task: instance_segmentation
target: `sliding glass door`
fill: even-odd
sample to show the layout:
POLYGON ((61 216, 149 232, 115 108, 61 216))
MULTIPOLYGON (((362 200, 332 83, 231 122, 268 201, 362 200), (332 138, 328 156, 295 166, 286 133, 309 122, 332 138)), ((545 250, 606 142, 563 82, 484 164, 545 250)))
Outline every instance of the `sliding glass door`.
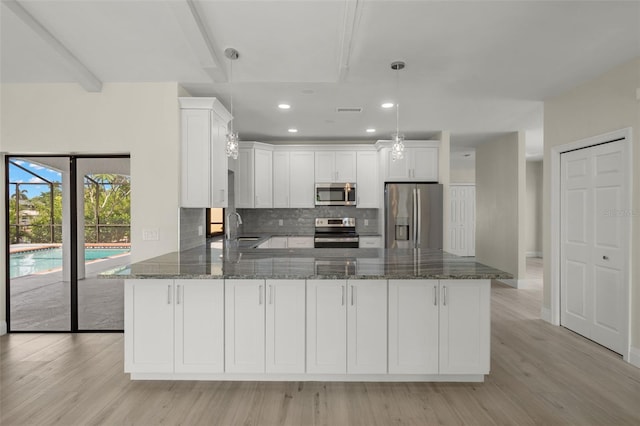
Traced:
POLYGON ((11 332, 28 331, 115 331, 123 329, 123 280, 98 278, 102 272, 126 266, 129 262, 130 242, 130 179, 128 156, 91 157, 87 156, 6 156, 7 212, 7 273, 8 327, 11 332))

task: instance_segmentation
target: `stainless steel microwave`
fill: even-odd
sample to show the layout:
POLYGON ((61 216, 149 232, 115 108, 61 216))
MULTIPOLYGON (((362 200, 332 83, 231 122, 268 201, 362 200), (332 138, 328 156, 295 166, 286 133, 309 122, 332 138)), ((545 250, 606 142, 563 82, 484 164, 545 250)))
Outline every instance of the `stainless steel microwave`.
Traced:
POLYGON ((315 186, 315 205, 320 206, 355 206, 357 198, 356 195, 356 183, 317 183, 315 186))

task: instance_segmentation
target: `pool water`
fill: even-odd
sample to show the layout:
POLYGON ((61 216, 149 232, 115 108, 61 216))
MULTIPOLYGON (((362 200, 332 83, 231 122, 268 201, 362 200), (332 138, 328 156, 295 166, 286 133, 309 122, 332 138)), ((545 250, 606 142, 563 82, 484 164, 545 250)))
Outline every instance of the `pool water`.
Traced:
MULTIPOLYGON (((52 248, 40 250, 10 254, 10 277, 13 278, 62 268, 62 261, 63 253, 61 248, 52 248)), ((85 250, 85 261, 89 261, 106 258, 130 252, 130 248, 111 248, 107 249, 99 248, 89 248, 85 250)))

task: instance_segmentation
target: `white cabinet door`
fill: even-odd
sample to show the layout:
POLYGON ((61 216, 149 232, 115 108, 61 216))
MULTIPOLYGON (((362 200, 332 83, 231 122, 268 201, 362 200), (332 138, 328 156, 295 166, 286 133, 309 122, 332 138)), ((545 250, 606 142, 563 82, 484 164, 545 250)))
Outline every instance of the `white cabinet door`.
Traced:
POLYGON ((292 151, 290 154, 290 200, 289 207, 296 208, 311 208, 315 206, 314 191, 315 187, 314 178, 314 153, 309 151, 292 151))
POLYGON ((227 122, 222 117, 218 116, 215 112, 211 112, 212 121, 210 147, 210 201, 209 207, 228 207, 228 201, 227 196, 228 192, 228 158, 226 154, 226 140, 227 122))
POLYGON ((289 207, 290 167, 290 152, 278 151, 273 153, 273 208, 287 208, 289 207))
POLYGON ((304 280, 266 280, 267 297, 266 295, 266 373, 305 373, 305 319, 306 289, 304 280))
POLYGON ((357 193, 357 208, 380 208, 379 199, 379 194, 382 190, 381 186, 378 181, 378 156, 377 152, 365 152, 357 152, 357 171, 356 175, 357 193))
POLYGON ((181 207, 209 207, 210 151, 209 145, 211 132, 210 123, 210 111, 203 109, 182 109, 181 114, 181 207))
POLYGON ((307 280, 307 373, 346 374, 346 369, 346 280, 307 280))
POLYGON ((440 179, 438 173, 439 167, 439 149, 435 147, 423 147, 419 148, 411 148, 407 154, 410 156, 409 160, 412 167, 410 172, 411 178, 420 181, 429 181, 436 182, 440 179))
POLYGON ((385 374, 387 370, 387 280, 348 280, 349 300, 347 311, 347 351, 348 357, 347 372, 358 374, 385 374))
POLYGON ((231 373, 263 373, 265 369, 265 329, 264 280, 225 280, 225 371, 231 373))
POLYGON ((391 155, 391 150, 385 149, 386 162, 386 180, 405 180, 409 178, 410 174, 409 169, 410 171, 408 147, 404 152, 403 158, 394 160, 391 155))
POLYGON ((440 329, 439 354, 440 374, 488 374, 490 369, 490 280, 440 280, 440 329))
POLYGON ((254 187, 253 183, 254 177, 254 161, 253 150, 249 148, 239 148, 235 177, 236 186, 235 191, 236 208, 252 208, 254 205, 254 187))
POLYGON ((336 181, 335 168, 334 170, 335 162, 335 153, 333 152, 317 151, 319 152, 315 152, 315 182, 332 182, 336 181))
POLYGON ((222 373, 224 369, 224 285, 223 280, 175 280, 175 373, 222 373))
POLYGON ((142 280, 125 280, 125 372, 136 373, 152 372, 157 373, 172 373, 174 364, 174 327, 173 280, 146 279, 142 280))
MULTIPOLYGON (((359 239, 359 248, 381 248, 382 246, 382 240, 381 236, 360 236, 359 239)), ((360 259, 358 259, 358 264, 360 261, 360 259)))
POLYGON ((356 182, 357 176, 357 161, 356 152, 350 151, 336 151, 334 163, 335 177, 335 182, 356 182))
POLYGON ((439 370, 439 335, 438 280, 389 280, 389 374, 437 374, 439 370))
POLYGON ((273 181, 272 176, 272 151, 255 148, 254 153, 254 174, 253 178, 254 186, 254 195, 255 199, 254 206, 256 208, 269 208, 273 207, 273 189, 272 185, 273 181))
POLYGON ((287 242, 287 248, 314 248, 314 237, 310 236, 304 236, 302 237, 288 237, 287 242))

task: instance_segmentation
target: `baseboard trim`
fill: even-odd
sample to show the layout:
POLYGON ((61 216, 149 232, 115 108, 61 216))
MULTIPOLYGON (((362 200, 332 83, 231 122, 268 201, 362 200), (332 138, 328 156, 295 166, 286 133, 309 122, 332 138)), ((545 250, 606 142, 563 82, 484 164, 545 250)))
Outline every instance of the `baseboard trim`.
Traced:
POLYGON ((542 252, 536 251, 529 251, 531 252, 526 252, 526 257, 529 258, 542 258, 542 252))
POLYGON ((3 321, 0 321, 0 335, 3 335, 7 333, 7 324, 5 320, 1 320, 3 321))
POLYGON ((630 354, 629 363, 635 366, 636 367, 640 368, 640 348, 631 347, 630 350, 630 354))
POLYGON ((547 308, 543 306, 541 309, 540 315, 541 319, 547 322, 552 324, 551 313, 551 312, 550 308, 547 308))
POLYGON ((496 281, 498 281, 505 284, 509 286, 517 289, 518 288, 518 284, 520 280, 516 279, 499 279, 496 281))

